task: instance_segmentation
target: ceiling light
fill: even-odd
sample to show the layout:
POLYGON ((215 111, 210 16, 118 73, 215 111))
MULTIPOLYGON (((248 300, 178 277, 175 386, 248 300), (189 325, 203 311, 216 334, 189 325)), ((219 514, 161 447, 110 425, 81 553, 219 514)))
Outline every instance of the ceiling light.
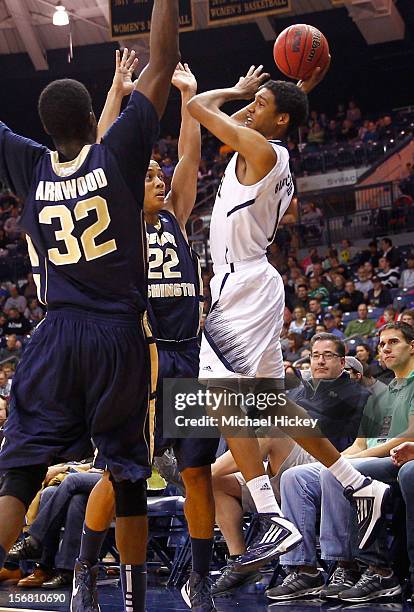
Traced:
POLYGON ((56 6, 56 9, 54 14, 53 15, 53 25, 58 26, 64 26, 69 24, 69 16, 67 12, 65 7, 61 5, 60 1, 56 6))

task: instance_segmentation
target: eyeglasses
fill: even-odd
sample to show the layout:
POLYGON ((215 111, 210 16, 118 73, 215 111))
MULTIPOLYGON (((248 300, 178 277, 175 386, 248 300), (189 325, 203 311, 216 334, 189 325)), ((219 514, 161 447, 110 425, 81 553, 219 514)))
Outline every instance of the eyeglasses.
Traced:
POLYGON ((323 357, 325 361, 329 361, 335 358, 336 357, 340 357, 340 355, 332 352, 327 351, 323 353, 312 353, 310 357, 311 357, 311 359, 316 361, 317 360, 321 357, 323 357))

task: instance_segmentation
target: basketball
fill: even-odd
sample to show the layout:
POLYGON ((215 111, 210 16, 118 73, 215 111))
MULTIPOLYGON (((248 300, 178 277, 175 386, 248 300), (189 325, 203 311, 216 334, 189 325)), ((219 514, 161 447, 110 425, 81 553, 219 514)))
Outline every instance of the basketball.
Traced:
POLYGON ((318 65, 323 70, 329 60, 329 46, 326 38, 319 30, 312 26, 304 24, 297 24, 289 27, 282 31, 277 38, 274 45, 274 59, 277 66, 283 74, 293 79, 307 80, 311 75, 318 65))

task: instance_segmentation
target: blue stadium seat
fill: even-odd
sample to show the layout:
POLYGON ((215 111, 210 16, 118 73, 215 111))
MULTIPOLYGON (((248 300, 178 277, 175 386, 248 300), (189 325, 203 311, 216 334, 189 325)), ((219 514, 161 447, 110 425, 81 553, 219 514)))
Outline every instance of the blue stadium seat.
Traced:
POLYGON ((383 314, 384 309, 383 308, 373 307, 369 307, 368 310, 368 317, 369 319, 373 319, 375 320, 380 318, 383 314))
POLYGON ((357 319, 358 318, 358 314, 355 310, 355 312, 346 312, 343 314, 343 318, 342 320, 344 324, 350 323, 349 322, 357 319))

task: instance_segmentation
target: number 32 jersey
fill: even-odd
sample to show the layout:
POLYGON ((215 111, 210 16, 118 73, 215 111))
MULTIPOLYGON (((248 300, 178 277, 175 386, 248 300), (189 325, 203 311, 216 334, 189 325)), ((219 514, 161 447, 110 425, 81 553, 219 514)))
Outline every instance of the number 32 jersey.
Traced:
POLYGON ((40 301, 52 308, 71 306, 109 314, 138 313, 147 309, 147 248, 143 212, 144 182, 153 144, 158 134, 158 117, 150 101, 139 92, 133 92, 125 110, 104 136, 101 144, 85 145, 74 160, 63 162, 59 160, 58 154, 30 140, 14 134, 8 127, 0 122, 0 176, 6 179, 12 190, 25 202, 20 225, 27 235, 30 258, 40 301))

